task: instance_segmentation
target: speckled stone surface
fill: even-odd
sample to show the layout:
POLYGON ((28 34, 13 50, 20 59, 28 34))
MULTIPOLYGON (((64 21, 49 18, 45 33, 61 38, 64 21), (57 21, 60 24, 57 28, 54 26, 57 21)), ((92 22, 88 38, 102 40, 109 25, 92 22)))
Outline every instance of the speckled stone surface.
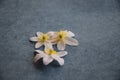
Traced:
POLYGON ((0 80, 120 80, 120 0, 0 0, 0 80), (29 37, 34 36, 37 31, 46 32, 52 30, 59 30, 61 29, 66 30, 70 30, 76 34, 75 38, 79 41, 79 47, 73 47, 67 46, 66 49, 69 53, 65 58, 65 65, 61 67, 54 65, 56 64, 51 64, 48 66, 43 66, 40 64, 36 66, 32 62, 34 48, 34 44, 28 41, 29 37))

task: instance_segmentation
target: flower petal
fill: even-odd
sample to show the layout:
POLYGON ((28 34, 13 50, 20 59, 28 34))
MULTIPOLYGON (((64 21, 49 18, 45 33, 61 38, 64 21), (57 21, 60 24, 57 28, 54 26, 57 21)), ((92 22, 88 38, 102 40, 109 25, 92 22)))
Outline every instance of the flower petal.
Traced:
POLYGON ((46 57, 46 55, 43 51, 39 50, 36 50, 34 51, 39 53, 41 57, 46 57))
POLYGON ((69 37, 74 37, 75 35, 73 32, 69 31, 67 33, 68 38, 69 37))
POLYGON ((66 42, 68 45, 72 45, 77 46, 78 45, 78 41, 75 39, 68 37, 66 37, 66 42))
POLYGON ((56 38, 51 38, 49 41, 53 44, 57 44, 57 40, 59 39, 56 38))
POLYGON ((36 54, 33 60, 35 62, 36 62, 40 59, 42 58, 41 54, 36 54))
POLYGON ((38 41, 38 38, 36 37, 32 37, 31 36, 30 41, 36 41, 34 42, 38 41))
POLYGON ((42 46, 44 44, 40 42, 38 42, 35 44, 35 48, 38 48, 42 46))
POLYGON ((35 33, 38 35, 36 36, 39 36, 44 35, 42 34, 44 33, 40 32, 35 33))
POLYGON ((52 58, 48 56, 47 56, 43 58, 43 64, 46 65, 47 65, 53 61, 53 58, 52 58))
POLYGON ((50 31, 46 33, 51 37, 52 37, 56 34, 55 33, 54 31, 50 31))
POLYGON ((51 57, 57 61, 58 61, 58 62, 61 66, 64 65, 64 59, 59 57, 60 56, 53 54, 55 55, 51 55, 51 57))
POLYGON ((57 44, 58 51, 59 50, 64 50, 65 49, 65 45, 64 41, 59 41, 57 44))
POLYGON ((57 52, 57 55, 60 57, 62 57, 68 54, 68 52, 66 51, 59 51, 61 52, 57 52))
POLYGON ((52 43, 49 42, 45 42, 44 45, 45 45, 45 49, 52 49, 53 47, 52 48, 52 43))

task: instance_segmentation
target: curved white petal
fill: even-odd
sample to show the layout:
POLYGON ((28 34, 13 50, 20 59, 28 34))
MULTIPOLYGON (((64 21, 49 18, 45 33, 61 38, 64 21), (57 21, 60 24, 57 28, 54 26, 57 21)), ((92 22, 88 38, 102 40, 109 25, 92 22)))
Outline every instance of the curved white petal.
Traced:
POLYGON ((57 43, 58 38, 57 40, 58 35, 57 35, 55 31, 51 37, 50 35, 50 40, 49 41, 53 43, 57 43))
POLYGON ((57 44, 58 51, 59 50, 64 50, 65 48, 65 43, 63 41, 59 41, 57 44))
POLYGON ((35 52, 39 53, 43 53, 43 51, 39 50, 35 50, 35 52))
POLYGON ((56 44, 57 42, 57 38, 52 38, 49 40, 52 44, 56 44))
POLYGON ((59 51, 61 52, 57 52, 57 55, 60 57, 62 57, 68 54, 68 52, 66 51, 59 51))
POLYGON ((38 42, 35 44, 35 48, 38 48, 42 46, 44 44, 42 43, 38 42))
POLYGON ((78 45, 78 41, 75 39, 68 37, 66 37, 66 44, 76 46, 78 45))
POLYGON ((41 54, 36 54, 33 60, 35 62, 36 62, 43 57, 42 56, 41 54))
POLYGON ((43 35, 43 33, 41 32, 37 32, 36 35, 39 36, 43 35))
POLYGON ((38 41, 38 38, 36 37, 32 37, 31 36, 30 41, 36 41, 34 42, 38 41))
POLYGON ((45 42, 44 45, 45 45, 45 49, 52 49, 53 47, 52 48, 52 43, 49 42, 45 42))
POLYGON ((55 33, 54 31, 51 31, 47 32, 48 36, 52 37, 53 35, 54 37, 55 33))
POLYGON ((58 62, 61 66, 64 65, 64 59, 59 57, 60 56, 53 54, 55 55, 51 55, 51 57, 57 61, 58 61, 58 62))
POLYGON ((73 32, 69 31, 67 31, 67 36, 70 37, 74 37, 75 35, 73 32))
POLYGON ((46 65, 47 65, 53 61, 53 58, 52 58, 48 56, 47 56, 43 58, 43 64, 46 65))
MULTIPOLYGON (((46 55, 43 51, 39 50, 35 50, 35 52, 39 53, 41 57, 46 57, 46 55)), ((37 55, 37 54, 36 53, 36 55, 37 55)))

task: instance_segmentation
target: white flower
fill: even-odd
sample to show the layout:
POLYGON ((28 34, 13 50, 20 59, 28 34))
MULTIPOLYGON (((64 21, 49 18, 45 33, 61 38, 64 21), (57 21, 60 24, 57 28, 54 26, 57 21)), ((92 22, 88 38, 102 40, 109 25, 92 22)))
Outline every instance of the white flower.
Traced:
POLYGON ((50 38, 49 33, 42 34, 44 33, 41 32, 37 32, 37 37, 32 37, 31 36, 30 41, 37 42, 35 45, 35 48, 38 48, 42 46, 43 45, 45 45, 45 47, 48 47, 52 45, 50 41, 50 38))
POLYGON ((61 31, 63 30, 56 32, 55 31, 53 35, 53 32, 48 33, 51 34, 52 34, 52 39, 50 40, 54 43, 52 44, 57 44, 57 48, 60 50, 64 50, 65 48, 65 44, 72 45, 73 46, 77 46, 78 45, 78 41, 75 39, 71 37, 74 37, 76 35, 70 31, 64 30, 66 31, 61 31))
POLYGON ((51 49, 46 49, 43 51, 39 50, 35 50, 35 52, 39 53, 35 55, 37 56, 34 57, 34 62, 38 61, 39 59, 43 58, 43 63, 44 65, 48 65, 50 63, 54 60, 58 61, 58 62, 61 66, 64 65, 64 59, 60 57, 66 56, 64 55, 67 55, 67 51, 56 52, 55 50, 51 49))

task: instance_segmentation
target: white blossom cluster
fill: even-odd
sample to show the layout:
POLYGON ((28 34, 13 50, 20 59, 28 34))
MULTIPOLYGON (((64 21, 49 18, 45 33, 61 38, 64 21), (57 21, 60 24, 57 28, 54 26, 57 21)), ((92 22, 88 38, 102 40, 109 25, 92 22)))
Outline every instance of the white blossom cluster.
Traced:
POLYGON ((58 61, 58 62, 61 66, 64 65, 64 60, 65 59, 61 58, 69 53, 66 51, 64 51, 66 46, 66 44, 73 46, 77 46, 78 45, 78 41, 72 37, 76 36, 75 35, 73 32, 65 30, 62 30, 58 31, 50 31, 46 33, 38 32, 35 34, 38 36, 32 37, 31 36, 30 41, 36 42, 35 47, 36 48, 41 48, 39 47, 44 46, 44 50, 43 51, 41 50, 35 50, 35 52, 39 53, 35 55, 33 60, 35 61, 33 62, 36 62, 40 59, 42 58, 43 59, 43 63, 44 65, 48 65, 50 63, 54 60, 58 61), (55 49, 54 51, 53 45, 57 44, 55 45, 57 45, 57 49, 60 51, 58 53, 55 49))

